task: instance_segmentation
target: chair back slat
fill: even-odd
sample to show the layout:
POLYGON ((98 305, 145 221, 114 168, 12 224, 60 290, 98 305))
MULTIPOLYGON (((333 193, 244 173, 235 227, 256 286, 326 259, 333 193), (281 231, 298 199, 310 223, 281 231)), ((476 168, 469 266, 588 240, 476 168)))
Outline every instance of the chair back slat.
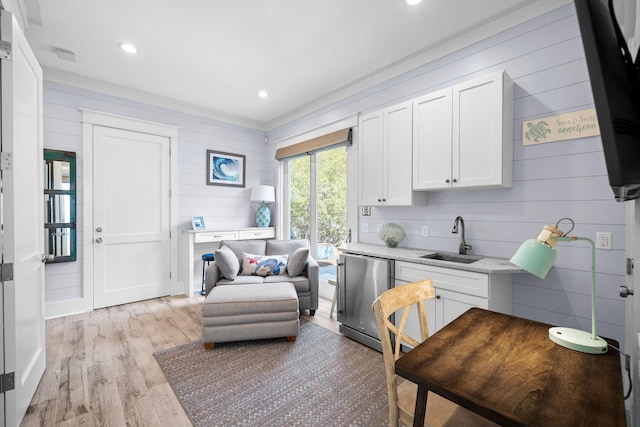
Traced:
POLYGON ((380 335, 389 397, 389 415, 390 425, 397 426, 399 416, 397 403, 398 399, 395 369, 395 361, 400 357, 402 343, 415 347, 429 336, 425 301, 436 297, 431 279, 428 279, 403 285, 387 290, 374 301, 372 308, 375 314, 380 335), (405 331, 410 311, 413 306, 417 306, 420 329, 420 337, 411 337, 405 331), (389 318, 400 310, 403 310, 397 323, 392 323, 389 318), (395 346, 392 346, 392 337, 395 338, 395 346))

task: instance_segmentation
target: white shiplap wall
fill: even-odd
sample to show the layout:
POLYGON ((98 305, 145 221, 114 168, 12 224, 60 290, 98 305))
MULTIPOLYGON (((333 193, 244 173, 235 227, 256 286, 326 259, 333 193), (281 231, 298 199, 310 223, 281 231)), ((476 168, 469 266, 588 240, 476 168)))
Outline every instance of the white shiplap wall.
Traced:
POLYGON ((81 108, 166 124, 178 127, 178 199, 178 282, 183 281, 185 276, 184 265, 185 242, 182 230, 191 228, 191 215, 203 215, 208 227, 232 228, 254 226, 256 208, 249 200, 251 186, 259 184, 275 185, 276 177, 273 156, 266 153, 272 151, 264 142, 265 132, 232 125, 163 108, 131 101, 45 80, 44 87, 44 148, 73 151, 77 153, 78 261, 70 263, 52 264, 46 266, 46 303, 49 308, 71 299, 82 298, 83 242, 83 167, 81 108), (206 149, 212 149, 246 155, 246 185, 244 189, 206 185, 206 149))
MULTIPOLYGON (((277 128, 269 132, 269 141, 276 141, 317 128, 354 113, 366 113, 499 69, 505 69, 514 82, 514 184, 512 189, 447 192, 430 192, 427 206, 416 208, 372 208, 372 217, 359 217, 375 231, 377 223, 396 222, 404 226, 409 235, 403 246, 456 251, 459 237, 450 233, 455 216, 464 215, 468 242, 480 254, 509 257, 523 240, 536 236, 542 224, 552 224, 561 217, 570 216, 576 221, 575 235, 594 238, 596 231, 612 231, 613 251, 597 251, 598 308, 599 334, 623 341, 624 303, 617 295, 617 286, 624 282, 624 248, 625 220, 624 205, 616 203, 608 186, 600 141, 598 137, 522 147, 521 121, 592 107, 593 103, 574 8, 569 5, 504 32, 277 128), (420 237, 422 225, 429 226, 429 237, 420 237)), ((78 152, 78 172, 82 171, 82 139, 79 107, 173 125, 180 128, 178 139, 178 185, 179 229, 190 228, 190 215, 203 214, 209 226, 235 227, 252 225, 254 208, 248 201, 251 186, 260 183, 275 184, 277 167, 273 159, 274 145, 264 143, 264 132, 245 128, 51 82, 45 82, 45 147, 78 152), (208 148, 247 154, 247 188, 243 190, 204 185, 205 152, 208 148)), ((561 244, 558 263, 544 281, 527 274, 514 275, 513 314, 547 322, 589 329, 589 259, 587 246, 581 243, 561 244)), ((54 304, 82 296, 82 249, 78 246, 78 262, 47 266, 47 304, 54 304)), ((183 237, 179 236, 179 282, 183 277, 183 237)), ((374 232, 359 235, 360 242, 380 244, 374 232)), ((78 211, 81 215, 83 177, 78 175, 78 211)), ((82 218, 79 214, 79 243, 82 239, 82 218)))
MULTIPOLYGON (((379 223, 395 222, 403 226, 410 236, 401 246, 457 251, 460 237, 451 233, 454 218, 460 214, 465 218, 467 243, 473 245, 473 253, 504 257, 510 257, 524 240, 535 237, 544 224, 552 225, 561 217, 570 217, 577 223, 573 235, 595 238, 596 231, 613 232, 613 251, 597 251, 597 311, 599 334, 624 342, 624 302, 617 294, 619 285, 624 283, 625 233, 625 205, 615 202, 609 186, 599 137, 588 138, 522 147, 522 121, 594 107, 574 6, 568 5, 407 73, 272 131, 269 139, 277 140, 355 112, 366 113, 499 69, 504 69, 514 81, 514 181, 512 189, 430 192, 426 207, 372 208, 372 216, 359 218, 360 223, 367 222, 372 232, 379 223), (420 236, 423 224, 429 227, 429 237, 420 236)), ((544 281, 526 273, 513 275, 513 313, 517 315, 554 324, 590 329, 590 254, 588 245, 582 242, 560 244, 558 262, 544 281)), ((359 242, 381 244, 375 232, 359 234, 359 242)))

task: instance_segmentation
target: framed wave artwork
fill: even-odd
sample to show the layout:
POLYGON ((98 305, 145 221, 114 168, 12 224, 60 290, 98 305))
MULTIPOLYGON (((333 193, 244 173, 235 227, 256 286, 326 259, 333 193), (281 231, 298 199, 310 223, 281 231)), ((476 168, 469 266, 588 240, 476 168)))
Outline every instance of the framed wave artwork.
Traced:
POLYGON ((246 172, 245 161, 245 155, 236 154, 207 150, 207 185, 211 185, 228 186, 245 188, 245 176, 246 172))

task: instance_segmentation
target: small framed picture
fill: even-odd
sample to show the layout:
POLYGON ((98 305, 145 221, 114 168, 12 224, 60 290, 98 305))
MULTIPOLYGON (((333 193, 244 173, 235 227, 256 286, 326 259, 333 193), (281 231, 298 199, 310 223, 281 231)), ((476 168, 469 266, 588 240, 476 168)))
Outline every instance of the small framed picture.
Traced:
POLYGON ((192 216, 192 226, 193 230, 202 230, 206 228, 205 225, 204 217, 202 216, 192 216))
POLYGON ((229 186, 243 188, 245 187, 245 176, 246 172, 245 161, 245 155, 236 154, 207 150, 207 185, 229 186))

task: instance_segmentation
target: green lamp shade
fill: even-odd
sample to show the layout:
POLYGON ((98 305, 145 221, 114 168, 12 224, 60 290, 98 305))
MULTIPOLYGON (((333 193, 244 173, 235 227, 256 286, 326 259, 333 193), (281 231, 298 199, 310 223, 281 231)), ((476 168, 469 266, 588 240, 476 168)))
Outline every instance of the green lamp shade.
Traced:
POLYGON ((542 279, 543 280, 553 265, 557 257, 557 252, 550 246, 535 239, 529 239, 524 242, 510 260, 510 262, 542 279))

